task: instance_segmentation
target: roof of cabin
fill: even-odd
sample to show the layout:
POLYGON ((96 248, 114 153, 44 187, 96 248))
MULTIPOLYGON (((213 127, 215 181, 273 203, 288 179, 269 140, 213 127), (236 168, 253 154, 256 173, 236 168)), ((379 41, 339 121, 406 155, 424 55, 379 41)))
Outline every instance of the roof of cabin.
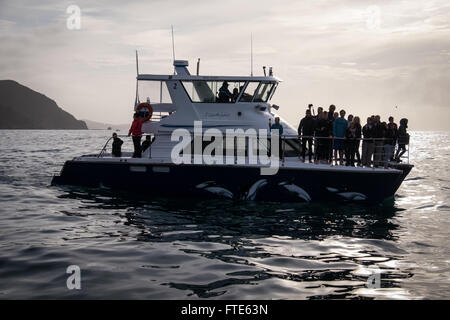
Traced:
POLYGON ((186 75, 167 75, 145 74, 140 74, 137 76, 137 80, 158 81, 176 80, 183 81, 193 81, 197 80, 210 81, 221 81, 238 82, 253 81, 257 82, 261 81, 268 82, 281 82, 282 80, 276 77, 270 76, 265 76, 267 77, 261 76, 208 76, 186 75))

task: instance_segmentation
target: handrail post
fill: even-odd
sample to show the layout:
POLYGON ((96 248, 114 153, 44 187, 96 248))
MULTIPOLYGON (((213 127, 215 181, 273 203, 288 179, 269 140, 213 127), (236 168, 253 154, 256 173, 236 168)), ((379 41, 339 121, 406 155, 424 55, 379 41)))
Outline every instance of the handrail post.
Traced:
POLYGON ((330 153, 331 151, 331 164, 333 167, 333 162, 337 160, 335 159, 334 158, 334 141, 335 137, 333 136, 332 136, 330 148, 331 149, 330 153))
POLYGON ((407 146, 408 146, 408 155, 407 162, 409 165, 410 155, 410 145, 411 143, 412 142, 408 141, 409 142, 407 146))
POLYGON ((109 142, 112 138, 113 137, 110 137, 105 144, 97 157, 98 158, 100 158, 103 154, 104 151, 106 151, 106 148, 109 142))

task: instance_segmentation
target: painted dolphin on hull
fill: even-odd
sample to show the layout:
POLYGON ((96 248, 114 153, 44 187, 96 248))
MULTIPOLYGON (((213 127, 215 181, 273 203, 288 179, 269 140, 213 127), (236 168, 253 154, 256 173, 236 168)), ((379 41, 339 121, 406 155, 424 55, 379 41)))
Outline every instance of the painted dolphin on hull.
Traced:
POLYGON ((225 198, 232 199, 234 194, 230 191, 222 187, 217 185, 214 181, 207 181, 197 185, 196 188, 199 189, 207 191, 211 193, 225 198))
POLYGON ((342 198, 347 199, 345 200, 359 201, 363 201, 367 199, 367 196, 361 193, 355 192, 339 192, 339 189, 334 188, 330 187, 327 187, 326 189, 331 192, 336 194, 342 198))
POLYGON ((254 200, 257 194, 257 191, 262 187, 268 184, 266 179, 262 179, 257 181, 249 188, 249 189, 245 196, 245 199, 248 200, 254 200))
POLYGON ((342 192, 340 193, 336 193, 340 196, 345 199, 350 200, 359 201, 363 201, 367 199, 367 198, 368 197, 363 194, 355 192, 342 192))
POLYGON ((283 186, 286 190, 297 195, 297 197, 302 199, 307 202, 311 202, 311 198, 309 194, 303 189, 295 184, 285 181, 287 182, 283 182, 279 183, 279 186, 283 186))
POLYGON ((206 181, 202 183, 201 183, 196 186, 197 189, 204 189, 204 188, 209 186, 217 184, 213 181, 206 181))

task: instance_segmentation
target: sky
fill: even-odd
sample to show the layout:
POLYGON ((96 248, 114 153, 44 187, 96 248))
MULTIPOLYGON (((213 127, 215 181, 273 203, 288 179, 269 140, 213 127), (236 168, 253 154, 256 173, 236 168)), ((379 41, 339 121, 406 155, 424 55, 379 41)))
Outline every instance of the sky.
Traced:
POLYGON ((281 107, 277 112, 292 124, 297 126, 309 103, 326 108, 331 104, 361 117, 363 123, 368 115, 379 114, 385 121, 390 114, 398 121, 403 117, 409 118, 409 127, 414 130, 450 130, 450 4, 449 0, 407 1, 380 0, 376 1, 357 0, 271 1, 198 0, 194 1, 163 0, 139 1, 8 1, 0 0, 0 79, 12 79, 55 100, 59 106, 79 119, 85 119, 107 123, 122 124, 130 121, 134 104, 136 71, 135 62, 135 49, 140 53, 140 73, 172 74, 172 53, 171 24, 174 29, 176 58, 189 60, 191 73, 195 71, 197 58, 201 58, 200 75, 250 75, 250 39, 253 34, 254 75, 263 75, 262 66, 272 66, 275 75, 283 80, 272 101, 281 107), (80 9, 80 24, 76 25, 72 11, 73 5, 80 9))

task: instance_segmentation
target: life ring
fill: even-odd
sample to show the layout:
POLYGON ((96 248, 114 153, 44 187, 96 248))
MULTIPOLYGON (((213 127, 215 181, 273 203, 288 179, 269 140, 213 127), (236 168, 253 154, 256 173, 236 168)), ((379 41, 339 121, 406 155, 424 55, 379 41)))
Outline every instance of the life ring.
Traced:
POLYGON ((152 116, 153 112, 153 109, 149 103, 143 102, 145 103, 140 103, 136 108, 136 112, 139 113, 142 108, 147 108, 148 110, 148 114, 147 116, 143 118, 143 122, 146 122, 150 120, 152 116))

